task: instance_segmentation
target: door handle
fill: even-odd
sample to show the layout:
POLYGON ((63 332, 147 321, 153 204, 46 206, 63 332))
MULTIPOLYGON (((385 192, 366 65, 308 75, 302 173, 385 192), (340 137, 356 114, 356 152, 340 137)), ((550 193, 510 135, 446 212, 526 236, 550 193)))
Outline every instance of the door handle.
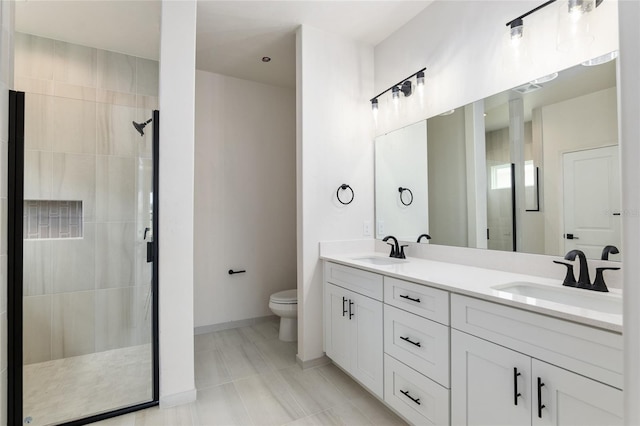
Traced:
POLYGON ((352 307, 354 304, 354 302, 349 299, 349 319, 350 319, 356 314, 352 313, 352 307))
POLYGON ((155 260, 154 251, 154 244, 151 240, 151 242, 147 242, 146 246, 147 251, 146 256, 146 262, 149 263, 153 262, 155 260))
POLYGON ((518 392, 518 386, 517 377, 521 375, 522 374, 518 372, 516 367, 513 368, 514 388, 514 405, 518 406, 518 397, 522 396, 520 395, 522 394, 518 392))
POLYGON ((544 385, 542 382, 540 377, 538 377, 537 380, 537 386, 538 406, 538 417, 542 419, 542 409, 546 407, 545 406, 542 402, 542 394, 541 390, 544 385))
POLYGON ((347 300, 346 297, 343 297, 342 300, 342 310, 343 308, 342 316, 344 317, 347 312, 347 309, 345 308, 345 304, 347 300))

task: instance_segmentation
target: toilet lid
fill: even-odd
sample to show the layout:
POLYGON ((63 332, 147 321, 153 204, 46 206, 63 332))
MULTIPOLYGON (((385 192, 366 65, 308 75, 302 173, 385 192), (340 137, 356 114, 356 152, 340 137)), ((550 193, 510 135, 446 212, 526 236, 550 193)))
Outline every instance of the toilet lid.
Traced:
POLYGON ((292 290, 287 290, 275 293, 270 296, 270 300, 275 303, 292 304, 297 302, 297 289, 290 289, 292 290))

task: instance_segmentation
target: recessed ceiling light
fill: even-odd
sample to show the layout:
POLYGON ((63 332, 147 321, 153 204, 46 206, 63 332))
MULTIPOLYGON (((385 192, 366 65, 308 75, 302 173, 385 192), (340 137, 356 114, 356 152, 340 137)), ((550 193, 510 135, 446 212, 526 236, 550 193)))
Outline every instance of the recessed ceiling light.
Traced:
POLYGON ((551 74, 538 78, 534 80, 530 81, 530 84, 535 85, 545 83, 553 80, 558 77, 558 73, 556 72, 551 74))
POLYGON ((263 56, 265 57, 262 57, 262 62, 265 62, 266 63, 271 61, 271 58, 267 56, 263 56))
POLYGON ((582 62, 581 65, 586 66, 593 66, 603 64, 613 60, 618 57, 618 51, 616 50, 595 58, 582 62))

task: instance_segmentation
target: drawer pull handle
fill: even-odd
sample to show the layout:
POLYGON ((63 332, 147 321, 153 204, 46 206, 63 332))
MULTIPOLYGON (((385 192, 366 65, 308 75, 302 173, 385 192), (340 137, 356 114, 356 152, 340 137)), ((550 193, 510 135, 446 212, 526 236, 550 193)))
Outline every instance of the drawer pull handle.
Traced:
POLYGON ((521 375, 522 374, 518 372, 516 367, 515 366, 513 370, 514 372, 514 405, 518 406, 518 397, 522 396, 520 395, 522 394, 518 392, 518 386, 517 377, 521 375))
POLYGON ((400 336, 400 340, 401 339, 418 347, 422 347, 421 346, 420 342, 415 342, 411 340, 407 337, 400 336))
POLYGON ((343 308, 342 316, 344 317, 347 312, 347 309, 345 308, 345 304, 348 298, 344 297, 342 299, 342 310, 343 308))
POLYGON ((421 405, 420 400, 420 398, 413 398, 413 397, 409 395, 409 391, 406 391, 400 390, 401 393, 418 405, 421 405))
POLYGON ((354 304, 354 302, 349 299, 349 319, 350 319, 355 315, 352 311, 352 307, 354 304))
POLYGON ((420 303, 420 299, 418 298, 413 298, 407 295, 400 295, 401 298, 407 299, 414 302, 420 303))
POLYGON ((537 380, 537 386, 538 406, 538 417, 542 419, 542 409, 546 407, 542 403, 542 394, 541 390, 544 385, 542 382, 540 377, 538 377, 537 380))

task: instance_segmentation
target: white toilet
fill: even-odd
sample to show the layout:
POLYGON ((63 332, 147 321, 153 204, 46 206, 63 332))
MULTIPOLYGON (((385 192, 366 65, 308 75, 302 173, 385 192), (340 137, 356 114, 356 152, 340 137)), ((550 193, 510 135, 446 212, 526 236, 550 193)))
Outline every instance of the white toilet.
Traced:
POLYGON ((269 307, 275 315, 281 317, 279 332, 279 340, 287 342, 292 342, 297 341, 297 289, 292 289, 275 293, 270 296, 269 307))

